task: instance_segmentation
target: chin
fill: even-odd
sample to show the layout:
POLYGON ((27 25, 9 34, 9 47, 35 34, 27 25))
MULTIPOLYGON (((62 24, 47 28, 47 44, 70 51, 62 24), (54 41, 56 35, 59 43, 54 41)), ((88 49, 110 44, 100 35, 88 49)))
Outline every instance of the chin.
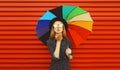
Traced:
POLYGON ((61 33, 61 31, 57 32, 55 33, 61 33))

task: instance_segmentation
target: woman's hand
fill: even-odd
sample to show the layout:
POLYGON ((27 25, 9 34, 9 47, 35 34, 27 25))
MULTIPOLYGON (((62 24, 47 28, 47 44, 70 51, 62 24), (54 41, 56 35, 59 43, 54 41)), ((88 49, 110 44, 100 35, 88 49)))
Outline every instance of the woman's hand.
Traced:
POLYGON ((66 55, 70 58, 68 59, 72 59, 73 58, 71 54, 72 54, 72 52, 70 48, 67 48, 66 51, 66 55))
POLYGON ((70 58, 68 59, 73 59, 73 56, 71 55, 67 56, 70 58))
POLYGON ((66 51, 66 55, 68 55, 72 53, 71 49, 69 48, 67 48, 66 51))

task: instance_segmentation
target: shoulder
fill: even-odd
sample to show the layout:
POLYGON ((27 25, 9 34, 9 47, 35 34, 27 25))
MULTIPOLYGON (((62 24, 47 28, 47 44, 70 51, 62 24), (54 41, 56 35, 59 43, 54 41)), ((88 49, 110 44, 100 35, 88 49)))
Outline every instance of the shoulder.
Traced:
POLYGON ((45 42, 49 43, 53 40, 51 39, 49 39, 45 42))
POLYGON ((50 42, 51 39, 48 39, 46 42, 48 42, 46 43, 50 42))
POLYGON ((66 38, 66 40, 70 43, 71 42, 69 38, 66 38))
POLYGON ((55 39, 49 39, 45 42, 48 44, 53 43, 51 42, 55 39))
POLYGON ((51 39, 49 39, 46 41, 47 45, 49 45, 51 41, 51 39))

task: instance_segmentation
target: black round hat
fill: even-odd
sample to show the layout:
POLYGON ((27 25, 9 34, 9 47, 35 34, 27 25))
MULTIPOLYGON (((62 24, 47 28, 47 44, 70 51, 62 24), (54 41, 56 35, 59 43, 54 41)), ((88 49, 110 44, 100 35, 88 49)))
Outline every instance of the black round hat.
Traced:
POLYGON ((51 20, 49 25, 50 29, 50 31, 52 27, 54 22, 56 21, 60 21, 64 24, 66 32, 68 31, 68 25, 66 21, 67 20, 65 20, 62 18, 55 18, 51 20))

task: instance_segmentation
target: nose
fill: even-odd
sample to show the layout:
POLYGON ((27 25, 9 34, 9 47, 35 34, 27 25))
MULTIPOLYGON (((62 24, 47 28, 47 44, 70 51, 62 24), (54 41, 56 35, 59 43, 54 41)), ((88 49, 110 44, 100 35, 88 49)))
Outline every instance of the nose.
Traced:
POLYGON ((59 27, 58 29, 57 27, 57 31, 60 31, 59 27))

